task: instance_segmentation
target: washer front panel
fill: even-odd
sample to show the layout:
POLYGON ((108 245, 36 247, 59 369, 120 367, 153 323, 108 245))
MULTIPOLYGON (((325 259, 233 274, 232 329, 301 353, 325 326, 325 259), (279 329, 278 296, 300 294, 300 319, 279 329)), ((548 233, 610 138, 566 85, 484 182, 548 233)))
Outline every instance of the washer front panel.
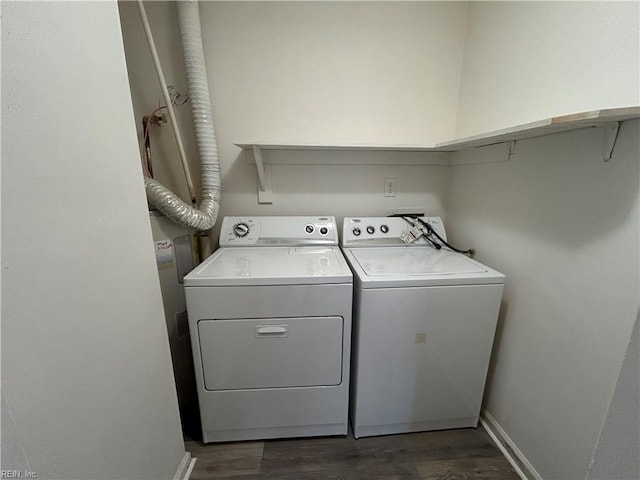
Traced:
POLYGON ((502 292, 503 285, 468 285, 407 288, 386 288, 362 290, 356 295, 357 302, 353 309, 359 313, 354 318, 354 353, 352 375, 351 417, 355 437, 448 428, 473 427, 477 424, 502 292))

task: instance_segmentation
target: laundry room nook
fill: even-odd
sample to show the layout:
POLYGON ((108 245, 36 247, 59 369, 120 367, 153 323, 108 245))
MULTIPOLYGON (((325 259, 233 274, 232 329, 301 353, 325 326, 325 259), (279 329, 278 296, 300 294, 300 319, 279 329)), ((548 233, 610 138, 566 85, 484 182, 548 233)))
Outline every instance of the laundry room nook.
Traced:
POLYGON ((2 477, 52 479, 443 479, 459 478, 593 480, 640 478, 640 416, 638 326, 640 307, 640 1, 585 2, 313 1, 2 2, 2 477))

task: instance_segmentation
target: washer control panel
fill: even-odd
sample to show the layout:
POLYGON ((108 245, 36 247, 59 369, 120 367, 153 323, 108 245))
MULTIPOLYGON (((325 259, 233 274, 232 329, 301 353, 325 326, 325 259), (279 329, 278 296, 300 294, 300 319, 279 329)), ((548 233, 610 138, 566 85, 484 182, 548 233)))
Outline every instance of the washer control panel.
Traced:
MULTIPOLYGON (((406 245, 402 238, 404 234, 414 226, 402 217, 345 217, 343 224, 341 245, 347 247, 388 246, 406 245)), ((433 228, 436 233, 446 240, 446 233, 442 221, 440 217, 420 217, 421 220, 429 224, 433 228)), ((419 238, 410 245, 426 245, 428 241, 424 238, 419 238)))
POLYGON ((328 216, 315 217, 309 216, 249 216, 245 217, 223 217, 220 233, 220 246, 293 246, 318 245, 338 245, 337 225, 334 217, 328 216))

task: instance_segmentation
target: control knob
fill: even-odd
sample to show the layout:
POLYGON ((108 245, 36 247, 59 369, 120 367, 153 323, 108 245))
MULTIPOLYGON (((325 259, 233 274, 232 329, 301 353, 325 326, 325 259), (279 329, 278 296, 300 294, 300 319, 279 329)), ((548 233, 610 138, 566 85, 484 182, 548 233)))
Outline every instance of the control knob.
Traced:
POLYGON ((319 229, 321 235, 327 235, 328 232, 328 228, 324 226, 320 228, 320 231, 319 229))
POLYGON ((241 222, 236 224, 233 227, 233 232, 235 236, 241 238, 247 236, 250 231, 250 228, 247 223, 241 222))
POLYGON ((388 226, 383 224, 383 225, 380 226, 380 231, 384 234, 388 233, 389 229, 389 227, 388 226))
POLYGON ((361 232, 360 228, 357 228, 357 227, 353 229, 352 232, 354 236, 360 236, 361 232))
POLYGON ((375 232, 375 228, 372 226, 367 226, 367 228, 366 229, 369 234, 373 234, 375 232))
POLYGON ((305 227, 305 229, 306 233, 310 234, 313 233, 314 229, 314 226, 311 224, 307 224, 305 227))

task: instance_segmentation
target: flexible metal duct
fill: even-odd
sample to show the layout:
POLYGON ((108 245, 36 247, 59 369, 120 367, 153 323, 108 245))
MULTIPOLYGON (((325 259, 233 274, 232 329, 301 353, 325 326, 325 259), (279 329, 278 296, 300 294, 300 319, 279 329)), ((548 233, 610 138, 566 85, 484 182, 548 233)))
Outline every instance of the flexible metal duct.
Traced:
MULTIPOLYGON (((219 212, 221 181, 220 168, 205 64, 198 4, 197 0, 182 0, 177 2, 179 25, 193 118, 201 165, 202 199, 198 210, 188 204, 156 180, 145 176, 145 187, 148 201, 172 221, 187 228, 199 231, 209 230, 214 226, 219 212)), ((143 21, 147 20, 141 0, 139 4, 143 21)), ((153 52, 154 48, 149 30, 147 36, 153 52)), ((162 77, 159 62, 155 62, 159 77, 162 77)))

